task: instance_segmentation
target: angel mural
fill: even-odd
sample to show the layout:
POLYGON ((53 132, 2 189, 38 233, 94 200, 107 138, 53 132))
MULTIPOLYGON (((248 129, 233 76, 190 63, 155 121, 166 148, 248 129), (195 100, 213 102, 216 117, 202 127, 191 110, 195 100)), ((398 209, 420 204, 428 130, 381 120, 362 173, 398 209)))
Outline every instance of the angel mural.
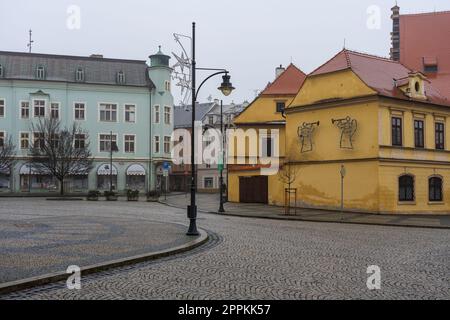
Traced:
POLYGON ((353 138, 356 132, 358 127, 358 123, 356 119, 351 119, 351 117, 345 117, 347 118, 339 119, 333 119, 332 122, 335 125, 341 130, 340 147, 342 149, 354 149, 353 144, 353 138))
POLYGON ((316 127, 320 126, 320 122, 315 122, 313 123, 304 123, 300 126, 298 128, 298 136, 300 141, 301 147, 301 153, 311 152, 313 149, 313 134, 316 128, 316 127))

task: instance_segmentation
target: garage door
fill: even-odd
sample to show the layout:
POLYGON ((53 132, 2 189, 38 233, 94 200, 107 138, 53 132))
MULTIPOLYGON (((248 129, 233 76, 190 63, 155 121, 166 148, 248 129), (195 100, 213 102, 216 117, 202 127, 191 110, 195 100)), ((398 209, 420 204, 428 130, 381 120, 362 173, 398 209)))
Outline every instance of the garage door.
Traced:
POLYGON ((268 204, 268 176, 256 176, 254 177, 240 177, 239 181, 240 203, 257 203, 268 204))

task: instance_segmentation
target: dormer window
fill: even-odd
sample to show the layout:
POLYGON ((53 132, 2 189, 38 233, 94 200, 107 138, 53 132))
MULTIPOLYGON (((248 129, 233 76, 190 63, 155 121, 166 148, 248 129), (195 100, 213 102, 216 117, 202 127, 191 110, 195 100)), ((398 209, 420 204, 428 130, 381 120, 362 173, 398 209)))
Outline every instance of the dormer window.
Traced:
POLYGON ((84 70, 82 68, 78 68, 76 71, 76 82, 84 82, 85 76, 84 74, 84 70))
POLYGON ((38 66, 36 70, 36 78, 39 80, 44 80, 46 76, 46 74, 44 66, 38 66))
POLYGON ((4 76, 4 69, 2 65, 0 63, 0 78, 3 78, 4 76))
POLYGON ((423 60, 424 72, 427 73, 437 73, 438 71, 438 62, 436 57, 424 57, 423 60))
POLYGON ((121 71, 117 73, 117 83, 120 84, 125 84, 125 76, 124 72, 121 71))
POLYGON ((425 90, 425 86, 424 82, 428 80, 422 73, 418 72, 411 72, 407 77, 395 80, 395 85, 408 97, 415 99, 425 100, 427 99, 425 90))

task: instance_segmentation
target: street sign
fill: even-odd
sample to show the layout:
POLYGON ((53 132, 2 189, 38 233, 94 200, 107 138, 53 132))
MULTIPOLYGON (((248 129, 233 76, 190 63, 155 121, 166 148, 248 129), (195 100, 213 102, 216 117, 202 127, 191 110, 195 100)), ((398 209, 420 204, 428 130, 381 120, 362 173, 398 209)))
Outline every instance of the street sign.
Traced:
POLYGON ((169 175, 169 170, 163 170, 163 175, 164 177, 168 177, 169 175))
POLYGON ((163 165, 163 169, 165 170, 169 170, 170 168, 170 163, 168 162, 164 162, 163 165))

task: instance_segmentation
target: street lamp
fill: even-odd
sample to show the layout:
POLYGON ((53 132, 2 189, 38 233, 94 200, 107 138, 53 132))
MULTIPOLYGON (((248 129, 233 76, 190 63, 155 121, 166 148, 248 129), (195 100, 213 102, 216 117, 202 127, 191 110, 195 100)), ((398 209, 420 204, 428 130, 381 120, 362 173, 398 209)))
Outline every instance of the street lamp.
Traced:
POLYGON ((195 137, 196 105, 198 94, 203 85, 210 79, 215 76, 223 74, 223 84, 218 88, 225 96, 229 96, 234 89, 230 81, 229 71, 222 69, 200 68, 196 68, 196 25, 193 21, 192 28, 192 50, 191 73, 192 116, 192 120, 191 127, 192 125, 191 140, 191 171, 192 175, 191 180, 191 195, 190 204, 187 209, 190 222, 189 228, 187 234, 189 236, 198 236, 199 234, 196 223, 197 217, 196 194, 196 183, 197 178, 195 160, 195 137), (196 70, 203 71, 217 71, 205 78, 198 88, 196 86, 196 70))
POLYGON ((110 135, 110 175, 110 193, 114 192, 113 191, 113 152, 117 152, 119 151, 116 142, 113 141, 113 133, 111 130, 110 135))

